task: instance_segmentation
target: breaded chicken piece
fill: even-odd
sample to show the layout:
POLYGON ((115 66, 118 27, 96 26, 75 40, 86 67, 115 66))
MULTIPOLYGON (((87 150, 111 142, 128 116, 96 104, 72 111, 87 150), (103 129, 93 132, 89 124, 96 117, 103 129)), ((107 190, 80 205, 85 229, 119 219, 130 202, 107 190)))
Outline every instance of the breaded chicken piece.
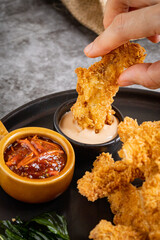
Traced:
POLYGON ((110 154, 108 153, 102 153, 96 160, 93 164, 93 168, 91 173, 87 171, 84 176, 80 179, 78 181, 78 187, 80 194, 87 197, 89 201, 94 201, 98 199, 99 198, 105 197, 107 196, 106 189, 107 172, 110 168, 110 167, 114 165, 114 161, 110 154))
MULTIPOLYGON (((143 240, 160 240, 160 161, 160 121, 150 122, 145 122, 138 126, 137 121, 127 117, 119 126, 119 135, 124 143, 119 153, 123 160, 114 163, 113 160, 109 154, 102 154, 95 162, 91 173, 87 172, 82 179, 78 180, 78 187, 81 194, 86 196, 89 200, 93 201, 98 198, 106 196, 111 204, 111 209, 114 214, 114 223, 120 225, 129 227, 129 226, 141 236, 143 240), (142 185, 142 187, 137 188, 130 183, 135 178, 144 178, 145 180, 142 185)), ((94 240, 99 240, 104 239, 99 235, 95 235, 94 240)), ((104 230, 99 227, 99 231, 104 233, 104 230)))
POLYGON ((121 150, 119 151, 119 155, 127 165, 138 168, 141 172, 143 172, 145 177, 150 176, 148 175, 153 174, 152 171, 160 172, 160 121, 156 121, 152 122, 151 121, 145 122, 143 122, 139 127, 136 120, 131 119, 128 117, 126 117, 123 122, 120 123, 118 129, 118 133, 120 137, 124 143, 121 150))
POLYGON ((115 214, 114 218, 114 222, 116 225, 116 227, 104 220, 101 221, 90 233, 90 238, 96 240, 111 239, 115 240, 120 239, 126 239, 131 236, 133 237, 128 239, 159 240, 160 238, 160 220, 159 222, 160 216, 160 174, 157 174, 148 181, 143 184, 142 188, 137 188, 131 184, 129 184, 125 187, 122 188, 109 195, 108 199, 111 204, 111 211, 115 214))
POLYGON ((89 237, 90 239, 99 240, 144 240, 143 236, 142 236, 137 232, 132 229, 132 228, 133 227, 120 225, 114 226, 109 222, 105 220, 101 220, 99 224, 91 231, 89 237))
POLYGON ((132 43, 128 42, 104 56, 102 58, 100 61, 95 63, 87 69, 85 68, 77 68, 75 72, 76 72, 78 77, 76 89, 78 93, 78 97, 76 102, 71 109, 73 113, 74 118, 82 129, 87 128, 94 128, 96 133, 97 132, 102 129, 105 123, 110 124, 112 123, 112 116, 114 112, 112 109, 111 105, 113 102, 113 98, 119 89, 117 81, 118 78, 125 68, 127 68, 135 64, 144 62, 145 56, 145 49, 136 43, 132 43))
POLYGON ((114 224, 118 224, 128 226, 132 226, 133 229, 139 232, 143 235, 144 235, 149 232, 149 226, 146 218, 145 215, 144 203, 142 197, 140 188, 137 188, 131 184, 128 184, 128 185, 121 188, 121 190, 116 191, 113 193, 109 195, 108 200, 110 203, 111 209, 114 214, 115 214, 114 219, 114 224))
POLYGON ((127 140, 130 136, 134 135, 135 130, 139 127, 138 126, 137 120, 135 120, 129 117, 125 117, 123 121, 124 122, 120 122, 118 128, 118 133, 120 137, 120 138, 123 143, 127 141, 127 140))
POLYGON ((147 177, 154 172, 160 172, 160 121, 154 122, 145 122, 138 126, 137 121, 128 117, 123 120, 125 121, 120 123, 118 130, 120 137, 125 141, 122 148, 119 152, 119 154, 122 159, 123 160, 114 162, 111 156, 107 153, 102 153, 96 160, 93 165, 92 172, 86 172, 82 179, 78 179, 78 188, 80 193, 85 196, 91 201, 95 201, 96 199, 106 197, 112 192, 126 185, 131 182, 136 178, 144 179, 144 177, 147 177), (126 135, 130 130, 130 134, 126 135), (130 126, 131 122, 133 127, 130 126))
POLYGON ((160 173, 156 173, 158 174, 154 174, 147 178, 147 179, 143 184, 141 191, 141 199, 143 202, 143 209, 145 214, 145 218, 148 224, 149 228, 148 235, 150 240, 159 240, 160 238, 160 173))
POLYGON ((117 191, 109 195, 108 199, 111 205, 111 211, 115 214, 114 219, 114 223, 127 226, 132 226, 132 228, 144 236, 147 235, 145 239, 156 240, 160 239, 160 220, 159 222, 160 216, 160 175, 159 173, 149 177, 143 184, 141 188, 137 188, 130 184, 119 191, 117 191))
POLYGON ((143 178, 143 174, 136 168, 134 168, 125 163, 126 162, 120 161, 114 162, 114 161, 109 153, 102 153, 96 160, 93 164, 93 168, 91 172, 86 172, 84 176, 80 179, 78 181, 78 187, 79 191, 82 195, 87 197, 89 201, 94 201, 98 199, 98 198, 102 198, 106 197, 112 192, 117 189, 118 189, 134 180, 136 178, 143 178))

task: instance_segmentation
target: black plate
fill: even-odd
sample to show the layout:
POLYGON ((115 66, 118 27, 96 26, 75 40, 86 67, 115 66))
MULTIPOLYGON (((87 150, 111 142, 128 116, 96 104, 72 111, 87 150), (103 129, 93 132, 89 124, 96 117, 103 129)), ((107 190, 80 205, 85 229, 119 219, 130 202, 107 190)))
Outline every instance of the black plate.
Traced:
MULTIPOLYGON (((58 198, 48 203, 40 204, 35 204, 37 205, 23 203, 13 199, 9 196, 0 188, 0 219, 11 219, 12 217, 19 216, 24 219, 28 219, 40 213, 52 210, 56 210, 60 214, 64 214, 67 218, 69 233, 72 240, 80 240, 87 239, 90 231, 102 218, 112 221, 113 216, 108 203, 106 199, 100 199, 94 203, 88 202, 86 198, 81 196, 78 192, 76 186, 77 179, 79 179, 85 172, 91 168, 91 163, 87 163, 87 153, 86 156, 86 161, 82 161, 80 155, 76 161, 76 166, 73 180, 68 190, 58 198)), ((29 103, 17 109, 6 116, 2 120, 8 130, 9 131, 26 126, 35 126, 46 127, 52 129, 53 123, 53 115, 56 108, 66 100, 77 97, 76 91, 74 90, 67 91, 58 93, 43 97, 29 103)), ((121 88, 115 98, 114 105, 119 108, 124 116, 129 116, 137 119, 139 123, 146 121, 160 120, 160 94, 156 92, 126 88, 121 88)))

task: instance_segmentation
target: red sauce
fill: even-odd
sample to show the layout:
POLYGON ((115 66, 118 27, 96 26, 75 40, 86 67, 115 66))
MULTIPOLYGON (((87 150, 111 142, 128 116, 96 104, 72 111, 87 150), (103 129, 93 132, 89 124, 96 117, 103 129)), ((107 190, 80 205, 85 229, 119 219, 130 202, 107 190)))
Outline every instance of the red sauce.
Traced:
POLYGON ((37 179, 46 178, 54 176, 59 175, 60 172, 64 167, 66 163, 66 154, 62 147, 57 143, 52 141, 52 140, 41 137, 35 136, 29 136, 26 138, 17 140, 11 145, 7 148, 4 154, 4 159, 7 165, 12 171, 21 176, 33 179, 37 179))

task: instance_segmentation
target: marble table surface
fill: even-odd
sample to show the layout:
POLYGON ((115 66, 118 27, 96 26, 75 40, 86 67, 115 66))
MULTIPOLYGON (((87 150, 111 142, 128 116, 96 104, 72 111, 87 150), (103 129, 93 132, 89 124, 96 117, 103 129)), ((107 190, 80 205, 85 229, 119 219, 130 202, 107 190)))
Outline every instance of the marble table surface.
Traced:
MULTIPOLYGON (((85 56, 83 52, 84 47, 96 37, 96 34, 87 29, 75 20, 71 15, 62 5, 59 1, 49 0, 30 0, 26 1, 16 0, 1 0, 0 9, 0 95, 0 119, 11 111, 24 104, 39 97, 64 90, 73 89, 76 87, 76 75, 74 71, 76 67, 87 67, 95 61, 95 59, 90 59, 85 56)), ((146 62, 153 62, 159 60, 160 52, 159 44, 154 44, 145 39, 137 41, 146 48, 147 54, 146 62)), ((131 87, 143 88, 139 86, 133 86, 131 87)))

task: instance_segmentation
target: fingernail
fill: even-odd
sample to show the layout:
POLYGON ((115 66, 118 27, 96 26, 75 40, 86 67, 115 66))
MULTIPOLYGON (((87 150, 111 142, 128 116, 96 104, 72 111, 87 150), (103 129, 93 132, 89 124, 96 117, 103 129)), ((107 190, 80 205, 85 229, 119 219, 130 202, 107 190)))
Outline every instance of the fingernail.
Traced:
POLYGON ((154 38, 154 43, 159 43, 160 41, 160 35, 156 35, 154 36, 155 40, 154 38))
POLYGON ((156 43, 160 42, 160 36, 159 34, 157 38, 158 42, 156 43))
POLYGON ((87 46, 85 47, 84 52, 87 56, 89 53, 90 53, 93 46, 93 42, 92 42, 87 46))

